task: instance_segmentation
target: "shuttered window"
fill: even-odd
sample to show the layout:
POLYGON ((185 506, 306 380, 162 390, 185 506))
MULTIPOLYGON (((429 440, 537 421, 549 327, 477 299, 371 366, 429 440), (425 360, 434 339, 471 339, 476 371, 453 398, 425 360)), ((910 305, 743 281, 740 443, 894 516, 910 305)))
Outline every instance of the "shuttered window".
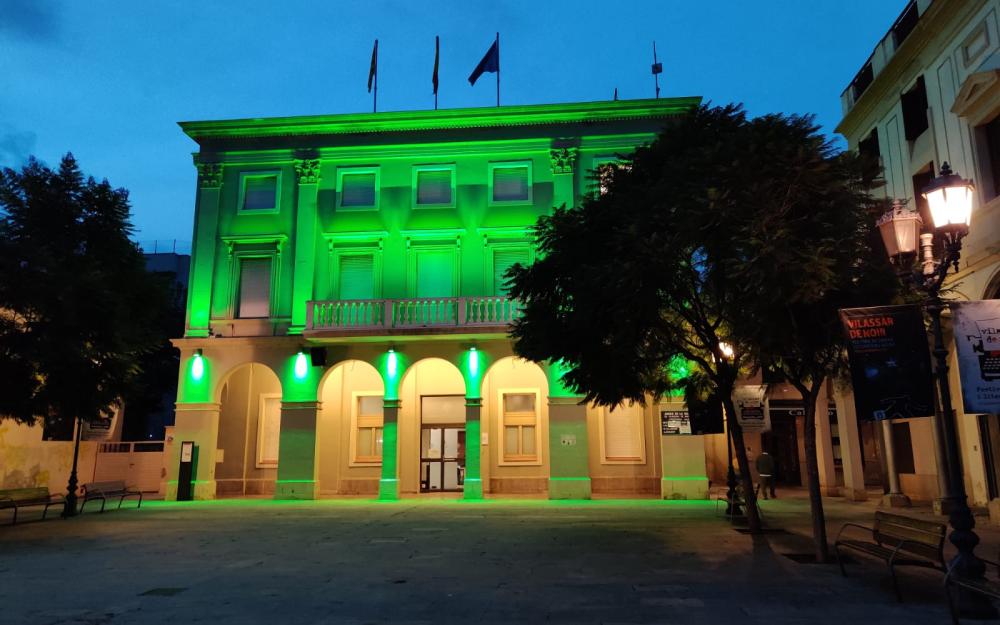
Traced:
POLYGON ((450 169, 430 169, 426 170, 417 170, 416 175, 416 204, 421 206, 436 205, 451 205, 453 201, 452 190, 452 179, 454 172, 450 169))
POLYGON ((339 256, 339 300, 375 299, 374 287, 374 257, 370 254, 352 254, 339 256))
POLYGON ((281 396, 261 394, 259 398, 260 403, 259 412, 257 455, 257 468, 278 466, 280 441, 281 401, 281 396))
POLYGON ((273 211, 277 209, 278 174, 269 174, 267 175, 247 175, 243 177, 243 199, 241 207, 241 211, 273 211))
POLYGON ((242 318, 266 318, 270 316, 270 293, 271 259, 263 258, 246 258, 240 262, 240 278, 237 317, 242 318))
POLYGON ((525 202, 530 201, 530 175, 529 166, 525 164, 514 166, 494 166, 492 170, 492 202, 525 202))
POLYGON ((516 264, 527 265, 530 263, 530 253, 527 247, 521 248, 495 249, 493 255, 493 289, 494 295, 505 295, 508 291, 505 275, 508 270, 516 264))
POLYGON ((382 459, 383 433, 383 397, 372 395, 357 396, 356 416, 355 447, 354 461, 361 463, 379 463, 382 459))
POLYGON ((503 458, 505 462, 538 462, 538 436, 537 395, 533 393, 501 393, 503 449, 503 458))
POLYGON ((426 298, 453 297, 454 252, 450 250, 425 250, 417 252, 416 261, 416 298, 426 298))
POLYGON ((613 410, 604 409, 603 433, 603 447, 605 460, 611 462, 642 462, 644 458, 644 453, 642 421, 642 407, 637 404, 619 406, 613 410))
POLYGON ((346 172, 341 175, 340 206, 344 207, 367 208, 374 208, 376 204, 376 196, 377 176, 376 172, 360 172, 352 173, 346 172))

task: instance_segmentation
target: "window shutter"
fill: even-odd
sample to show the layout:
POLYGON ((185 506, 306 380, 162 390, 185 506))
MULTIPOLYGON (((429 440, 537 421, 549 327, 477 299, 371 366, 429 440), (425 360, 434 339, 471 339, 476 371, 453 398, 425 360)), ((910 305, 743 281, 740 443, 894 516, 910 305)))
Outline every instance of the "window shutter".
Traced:
POLYGON ((453 273, 454 267, 453 252, 444 250, 440 251, 422 251, 417 253, 416 274, 416 297, 421 298, 453 297, 453 273))
POLYGON ((270 259, 243 259, 240 266, 240 284, 237 316, 241 318, 264 318, 270 316, 270 285, 271 263, 270 259))
POLYGON ((516 167, 497 167, 493 169, 493 202, 525 201, 529 200, 529 187, 528 182, 529 174, 527 165, 516 167))
POLYGON ((281 401, 280 397, 261 397, 263 404, 260 414, 262 421, 260 425, 259 458, 259 464, 276 466, 279 460, 280 430, 281 413, 280 409, 281 401))
POLYGON ((505 284, 506 280, 505 275, 508 270, 514 265, 519 263, 523 265, 528 265, 530 261, 530 256, 528 248, 517 248, 513 249, 495 249, 493 255, 493 289, 494 295, 504 295, 509 291, 505 284))
POLYGON ((641 414, 638 406, 621 406, 614 410, 606 410, 604 419, 605 455, 606 459, 623 460, 637 460, 642 457, 641 440, 642 435, 641 426, 641 414))
POLYGON ((249 176, 244 179, 244 193, 242 210, 250 211, 257 210, 274 210, 277 206, 277 176, 273 175, 267 176, 249 176))
POLYGON ((340 205, 346 207, 374 207, 376 203, 376 173, 345 173, 341 180, 342 184, 340 201, 340 205))
POLYGON ((442 170, 423 170, 417 171, 417 205, 452 204, 452 169, 442 170))
POLYGON ((344 300, 374 299, 374 264, 372 255, 340 255, 339 299, 344 300))

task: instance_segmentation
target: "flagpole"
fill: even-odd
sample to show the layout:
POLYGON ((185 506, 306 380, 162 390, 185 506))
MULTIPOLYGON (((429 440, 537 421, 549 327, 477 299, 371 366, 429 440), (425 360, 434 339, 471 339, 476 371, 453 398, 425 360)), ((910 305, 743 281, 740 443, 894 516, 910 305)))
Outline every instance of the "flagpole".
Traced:
POLYGON ((500 105, 500 59, 499 38, 499 34, 497 31, 496 36, 496 41, 495 43, 497 51, 497 70, 496 74, 497 92, 497 102, 496 106, 499 107, 500 105))

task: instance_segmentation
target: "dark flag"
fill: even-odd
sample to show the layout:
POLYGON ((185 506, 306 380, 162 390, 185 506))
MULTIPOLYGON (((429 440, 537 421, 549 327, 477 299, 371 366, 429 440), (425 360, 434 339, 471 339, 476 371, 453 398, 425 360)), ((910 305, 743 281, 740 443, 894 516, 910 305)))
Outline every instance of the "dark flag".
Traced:
POLYGON ((377 63, 378 45, 378 41, 376 38, 372 53, 367 88, 368 86, 368 92, 372 93, 373 81, 377 80, 377 63))
POLYGON ((499 73, 500 61, 499 54, 498 37, 469 77, 470 85, 474 85, 484 72, 499 73))
POLYGON ((435 36, 435 57, 432 76, 433 92, 435 96, 438 94, 439 80, 438 76, 439 70, 439 37, 435 36))

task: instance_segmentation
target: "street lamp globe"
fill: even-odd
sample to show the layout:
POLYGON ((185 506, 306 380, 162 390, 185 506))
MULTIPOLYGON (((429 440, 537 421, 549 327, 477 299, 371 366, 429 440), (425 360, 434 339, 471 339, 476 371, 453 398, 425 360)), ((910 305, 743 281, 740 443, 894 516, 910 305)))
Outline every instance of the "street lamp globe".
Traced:
POLYGON ((899 265, 906 266, 915 256, 917 252, 922 219, 917 211, 910 209, 900 200, 894 200, 892 208, 878 220, 877 225, 890 260, 899 265))
POLYGON ((923 197, 927 200, 935 230, 946 235, 952 235, 959 239, 968 233, 970 224, 973 200, 973 186, 971 180, 964 179, 953 172, 947 162, 943 162, 940 175, 922 190, 923 197))

